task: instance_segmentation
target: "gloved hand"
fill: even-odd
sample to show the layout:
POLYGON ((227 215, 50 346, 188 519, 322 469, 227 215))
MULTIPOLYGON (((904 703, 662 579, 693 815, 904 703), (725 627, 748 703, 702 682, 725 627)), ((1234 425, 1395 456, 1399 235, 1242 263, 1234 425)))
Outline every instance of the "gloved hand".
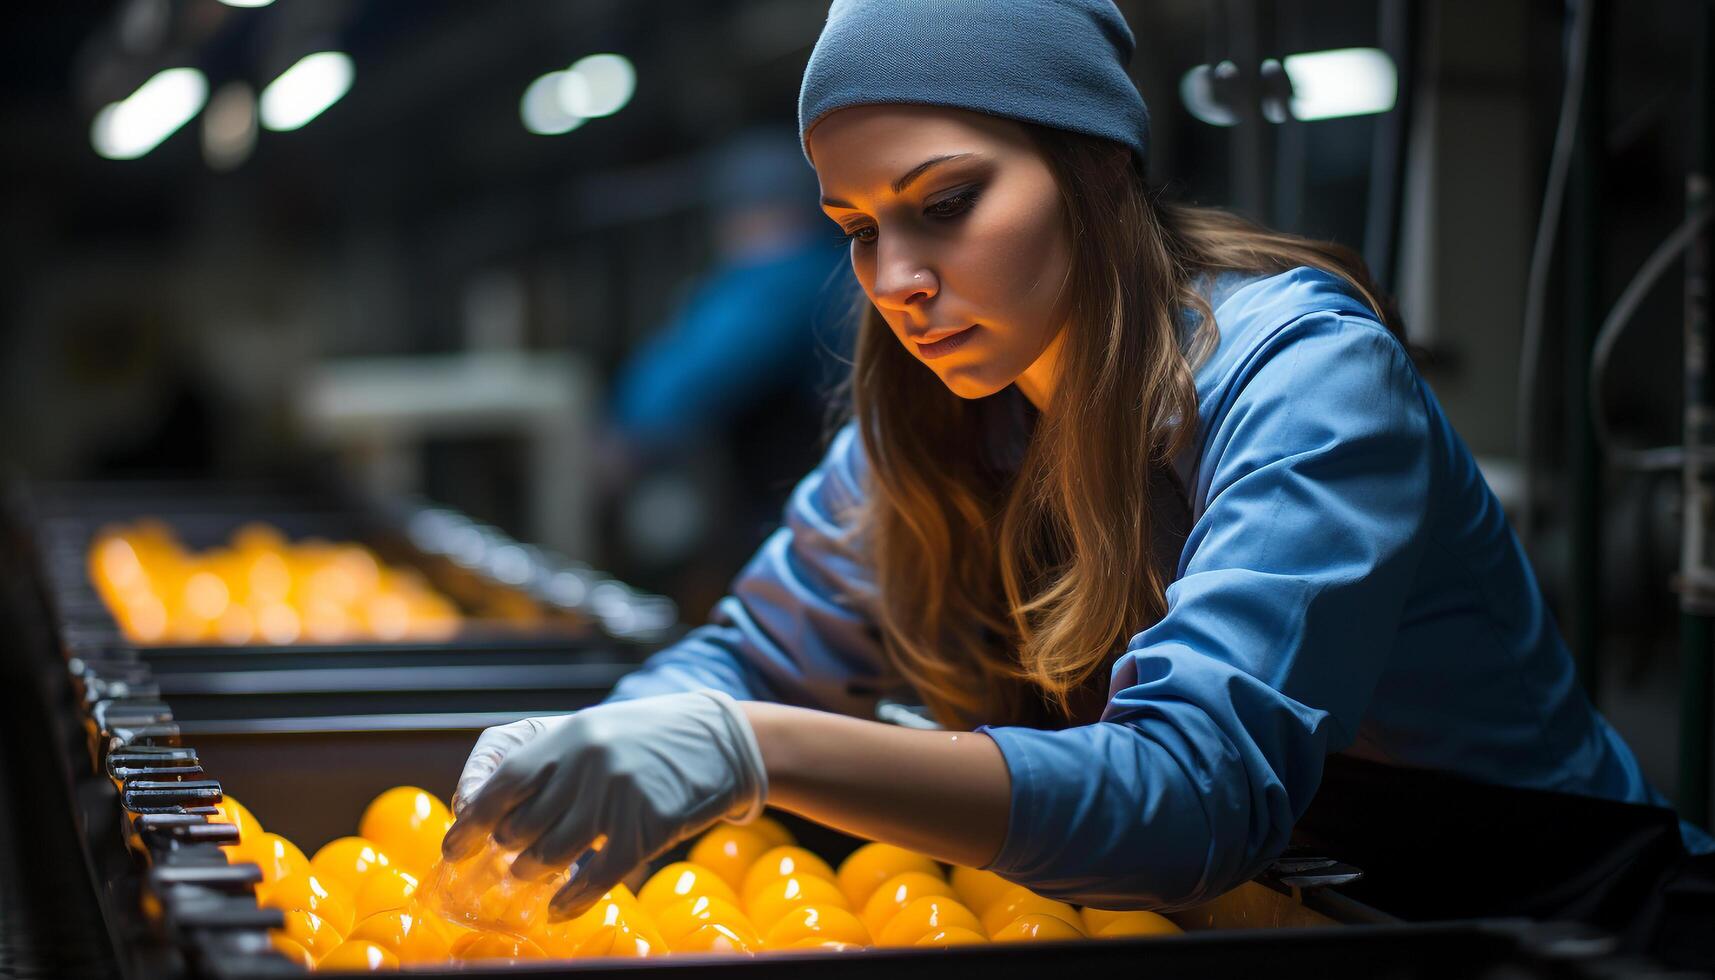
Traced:
POLYGON ((550 918, 563 919, 580 914, 633 868, 724 817, 746 822, 760 813, 767 797, 766 773, 753 730, 735 701, 722 692, 705 690, 603 704, 564 717, 534 718, 483 732, 459 781, 455 806, 457 818, 442 844, 444 856, 455 861, 475 852, 489 833, 505 848, 522 850, 511 869, 516 877, 541 878, 578 863, 570 879, 550 902, 550 918))

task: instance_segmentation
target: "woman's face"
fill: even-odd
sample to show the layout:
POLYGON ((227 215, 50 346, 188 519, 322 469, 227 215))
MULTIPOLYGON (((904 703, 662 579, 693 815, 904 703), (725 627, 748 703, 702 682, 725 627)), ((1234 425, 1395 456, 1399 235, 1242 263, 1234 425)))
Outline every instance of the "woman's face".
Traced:
POLYGON ((1040 407, 1051 392, 1056 341, 1064 320, 1062 290, 1069 272, 1070 248, 1059 190, 1047 165, 1020 124, 980 114, 933 107, 888 105, 846 108, 828 115, 811 130, 807 143, 819 177, 825 212, 851 240, 851 260, 859 283, 900 342, 960 397, 978 399, 1015 383, 1040 407))

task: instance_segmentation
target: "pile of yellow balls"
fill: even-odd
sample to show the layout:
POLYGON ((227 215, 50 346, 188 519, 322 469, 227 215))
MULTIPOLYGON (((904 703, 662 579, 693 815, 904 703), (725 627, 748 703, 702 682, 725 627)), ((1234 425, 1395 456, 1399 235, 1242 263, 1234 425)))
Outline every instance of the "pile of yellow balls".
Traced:
POLYGON ((364 545, 312 539, 291 542, 273 526, 253 522, 238 529, 224 547, 188 552, 167 525, 155 519, 103 528, 93 541, 88 556, 88 576, 129 641, 139 644, 254 644, 333 643, 360 640, 387 642, 447 640, 458 631, 462 616, 454 603, 432 587, 414 570, 384 564, 364 545))
POLYGON ((835 868, 797 844, 787 829, 767 816, 745 825, 718 824, 695 841, 686 859, 660 868, 634 893, 620 884, 574 920, 548 922, 545 910, 557 883, 507 883, 505 902, 479 902, 487 914, 455 922, 444 914, 450 903, 431 886, 449 879, 438 850, 452 818, 445 805, 425 790, 402 786, 382 793, 363 811, 358 836, 336 839, 308 858, 287 839, 265 832, 252 814, 229 797, 216 818, 238 826, 240 842, 228 848, 229 860, 254 862, 262 868, 259 903, 283 911, 286 925, 271 936, 276 949, 310 969, 378 970, 449 962, 702 954, 750 955, 781 950, 853 950, 869 947, 945 947, 976 943, 1154 936, 1180 933, 1172 922, 1154 912, 1083 909, 1042 897, 986 871, 943 866, 921 854, 880 842, 862 845, 835 868))

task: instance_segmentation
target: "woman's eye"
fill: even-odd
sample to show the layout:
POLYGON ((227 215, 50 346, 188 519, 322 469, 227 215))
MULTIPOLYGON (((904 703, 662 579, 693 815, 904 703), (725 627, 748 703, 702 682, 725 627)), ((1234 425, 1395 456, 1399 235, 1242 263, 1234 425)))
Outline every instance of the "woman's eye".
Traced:
POLYGON ((842 230, 841 238, 849 242, 856 242, 868 244, 875 240, 876 229, 872 226, 865 225, 842 230))
POLYGON ((978 195, 977 189, 972 188, 932 204, 925 208, 925 213, 934 217, 945 218, 953 217, 968 211, 975 201, 978 195))

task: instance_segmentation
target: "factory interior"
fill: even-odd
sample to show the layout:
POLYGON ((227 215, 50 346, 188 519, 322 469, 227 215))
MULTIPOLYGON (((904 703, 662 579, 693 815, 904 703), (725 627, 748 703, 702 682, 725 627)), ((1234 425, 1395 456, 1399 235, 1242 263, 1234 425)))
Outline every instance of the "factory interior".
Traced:
MULTIPOLYGON (((0 977, 246 978, 404 969, 434 976, 1055 976, 1082 969, 1150 976, 1593 978, 1715 976, 1715 2, 1703 0, 961 0, 358 0, 66 0, 9 7, 0 40, 0 977), (1005 333, 984 323, 918 346, 904 324, 983 276, 980 243, 907 256, 943 290, 894 300, 885 281, 913 243, 953 241, 952 223, 863 237, 840 186, 867 150, 891 162, 936 131, 1081 134, 1096 68, 1125 84, 1091 91, 1148 113, 1128 171, 1149 214, 1214 207, 1360 263, 1370 287, 1269 325, 1282 349, 1207 388, 1263 300, 1343 278, 1285 262, 1210 297, 1203 326, 1225 331, 1207 362, 1149 339, 1199 413, 1197 470, 1131 465, 1190 508, 1164 566, 1086 568, 1132 539, 1039 502, 1082 500, 1082 476, 1046 472, 943 505, 988 508, 943 554, 903 550, 948 528, 904 505, 960 479, 911 473, 926 404, 961 420, 1022 416, 1039 436, 1132 396, 1034 388, 1051 345, 975 399, 951 379, 1005 333), (1076 683, 1095 698, 1081 717, 1032 658, 1098 595, 1128 604, 1076 683), (1067 710, 1053 724, 947 708, 997 676, 1067 710), (1372 420, 1427 405, 1434 470, 1398 471, 1372 420), (912 98, 853 96, 806 120, 818 77, 853 87, 895 70, 927 87, 912 98), (889 324, 943 402, 888 403, 889 324), (1395 382, 1424 395, 1336 386, 1383 341, 1395 382), (849 134, 892 113, 933 121, 893 146, 849 134), (1320 470, 1291 438, 1353 439, 1320 470), (917 29, 976 40, 922 57, 917 29), (1052 554, 1012 563, 1033 529, 1052 554), (1064 520, 1018 531, 1034 502, 1064 520), (1317 340, 1354 345, 1319 370, 1317 340), (1096 65, 1043 84, 1039 65, 1096 65), (1065 122, 1030 115, 1062 96, 1065 122)), ((1109 228, 1072 236, 1073 264, 1135 226, 1115 211, 1109 228)), ((1170 524, 1151 497, 1141 507, 1145 565, 1170 524)), ((1029 436, 1024 468, 1075 454, 1029 436)), ((962 222, 1007 206, 992 187, 962 222)), ((1110 462, 1147 456, 1112 433, 1110 462)))

